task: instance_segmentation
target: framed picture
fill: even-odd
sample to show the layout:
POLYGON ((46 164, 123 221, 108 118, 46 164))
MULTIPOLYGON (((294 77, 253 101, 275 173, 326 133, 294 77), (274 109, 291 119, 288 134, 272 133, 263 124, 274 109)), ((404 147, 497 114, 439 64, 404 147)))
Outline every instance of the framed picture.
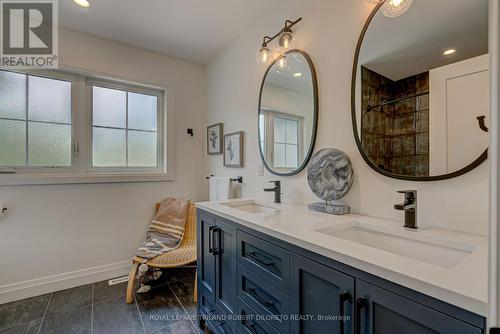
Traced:
POLYGON ((207 154, 212 155, 221 154, 223 149, 223 144, 222 140, 223 134, 223 125, 222 123, 218 123, 207 127, 207 154))
POLYGON ((237 132, 224 135, 224 166, 227 167, 235 167, 233 168, 243 167, 243 132, 237 132))

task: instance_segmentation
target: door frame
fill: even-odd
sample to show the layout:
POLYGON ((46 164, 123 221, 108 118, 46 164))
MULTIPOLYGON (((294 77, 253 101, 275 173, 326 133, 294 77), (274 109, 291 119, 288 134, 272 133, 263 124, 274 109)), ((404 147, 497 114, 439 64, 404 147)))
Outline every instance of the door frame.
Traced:
POLYGON ((500 327, 500 291, 499 287, 500 279, 500 260, 499 251, 500 229, 499 225, 500 213, 500 206, 497 204, 500 199, 500 155, 499 134, 500 126, 498 90, 499 90, 500 38, 498 32, 500 28, 499 20, 500 18, 500 0, 490 0, 489 9, 490 14, 489 27, 490 48, 491 60, 491 100, 490 145, 490 225, 489 242, 490 246, 489 263, 489 300, 488 323, 488 327, 500 327))

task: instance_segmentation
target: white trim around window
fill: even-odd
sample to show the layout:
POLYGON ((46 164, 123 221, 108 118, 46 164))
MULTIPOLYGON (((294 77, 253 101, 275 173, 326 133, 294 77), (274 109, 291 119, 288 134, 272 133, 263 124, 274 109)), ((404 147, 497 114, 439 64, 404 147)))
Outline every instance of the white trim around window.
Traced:
POLYGON ((112 79, 101 74, 96 75, 74 71, 40 71, 20 72, 25 74, 70 81, 72 85, 72 167, 14 167, 15 173, 8 174, 0 173, 0 185, 62 184, 85 183, 143 182, 162 181, 175 181, 175 167, 174 158, 176 153, 175 136, 174 87, 159 87, 155 85, 138 83, 125 79, 112 79), (157 129, 157 167, 92 167, 92 114, 91 93, 92 85, 107 87, 126 91, 151 95, 158 97, 157 129))

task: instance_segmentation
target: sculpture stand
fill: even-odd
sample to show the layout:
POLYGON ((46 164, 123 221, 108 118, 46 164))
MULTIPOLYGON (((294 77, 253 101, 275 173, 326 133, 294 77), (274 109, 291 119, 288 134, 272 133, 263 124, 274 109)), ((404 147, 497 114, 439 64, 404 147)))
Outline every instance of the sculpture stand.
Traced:
POLYGON ((308 205, 309 210, 319 212, 336 215, 342 215, 349 214, 350 212, 350 207, 348 206, 340 205, 336 205, 331 202, 327 201, 325 202, 320 202, 312 203, 308 205))

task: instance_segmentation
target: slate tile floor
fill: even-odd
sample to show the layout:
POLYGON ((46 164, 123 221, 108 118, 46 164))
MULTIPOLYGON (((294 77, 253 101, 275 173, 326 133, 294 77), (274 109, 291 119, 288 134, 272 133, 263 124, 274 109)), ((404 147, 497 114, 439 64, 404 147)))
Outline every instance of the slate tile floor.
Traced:
POLYGON ((134 334, 139 333, 166 334, 192 334, 201 333, 193 316, 196 315, 196 305, 193 300, 194 269, 172 269, 164 272, 162 276, 148 293, 137 295, 133 304, 125 304, 126 283, 110 286, 104 281, 6 304, 0 305, 0 334, 116 334, 134 334))

